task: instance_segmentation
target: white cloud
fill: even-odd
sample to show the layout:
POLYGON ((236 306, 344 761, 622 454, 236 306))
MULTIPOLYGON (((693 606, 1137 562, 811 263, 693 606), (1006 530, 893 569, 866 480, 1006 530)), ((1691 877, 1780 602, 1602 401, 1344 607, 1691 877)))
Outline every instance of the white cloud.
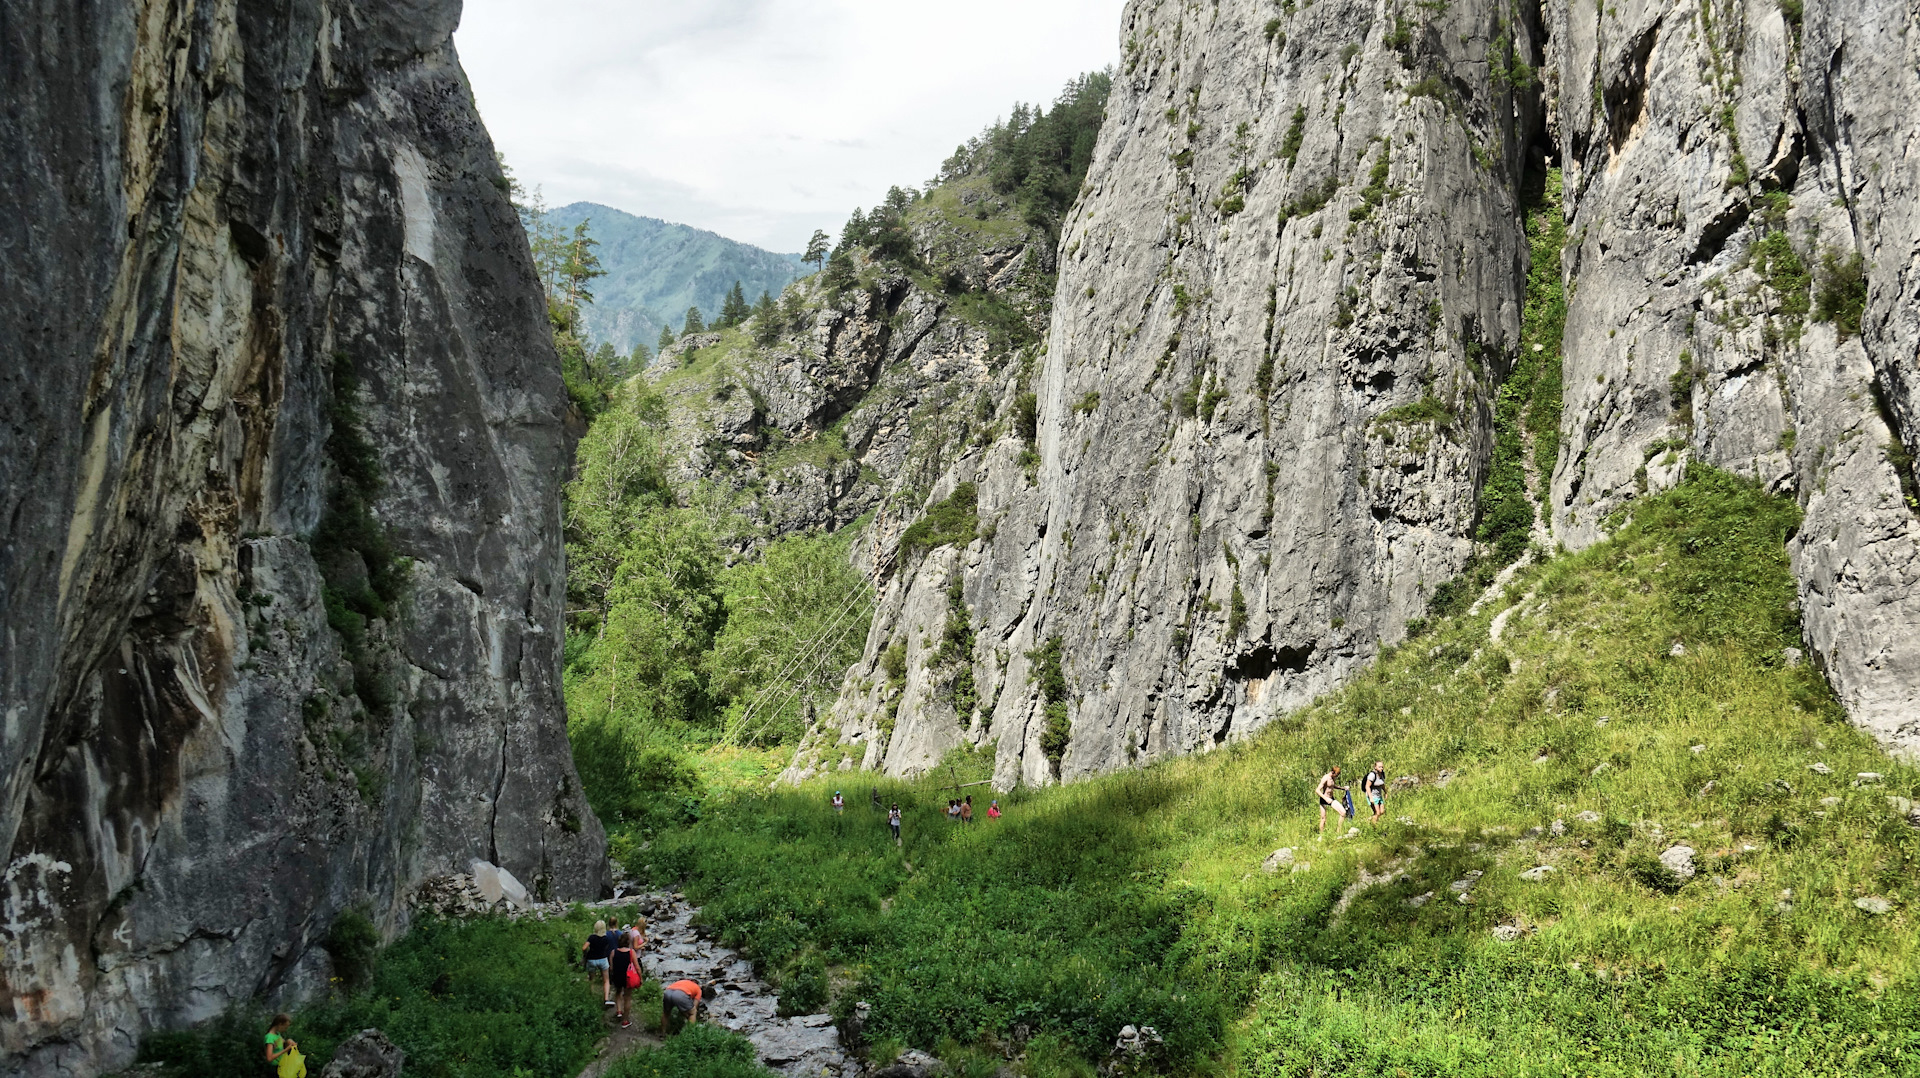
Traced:
POLYGON ((492 137, 523 183, 541 186, 550 204, 589 199, 647 216, 683 222, 777 250, 799 250, 816 226, 834 233, 854 206, 872 206, 891 185, 923 183, 957 145, 1022 101, 1050 103, 1071 76, 1116 62, 1122 0, 978 0, 940 5, 917 0, 545 0, 468 0, 456 43, 492 137))

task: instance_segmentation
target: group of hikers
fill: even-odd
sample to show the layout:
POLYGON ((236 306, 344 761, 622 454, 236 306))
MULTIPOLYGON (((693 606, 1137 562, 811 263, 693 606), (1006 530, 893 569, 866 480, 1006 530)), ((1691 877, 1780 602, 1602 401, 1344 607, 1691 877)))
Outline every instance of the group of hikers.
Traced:
MULTIPOLYGON (((1319 832, 1324 833, 1330 808, 1343 819, 1352 819, 1355 815, 1350 787, 1339 785, 1341 766, 1335 765, 1319 779, 1314 791, 1320 807, 1319 832), (1336 797, 1336 792, 1344 796, 1336 797)), ((1370 822, 1377 826, 1385 812, 1384 802, 1388 789, 1384 761, 1376 761, 1373 767, 1362 779, 1362 793, 1371 811, 1370 822)))
MULTIPOLYGON (((967 794, 964 798, 948 799, 946 815, 950 822, 970 824, 976 819, 972 796, 967 794)), ((898 802, 893 802, 887 810, 887 817, 890 834, 897 846, 902 844, 901 834, 902 810, 898 802)), ((842 790, 835 790, 830 803, 836 815, 844 814, 845 800, 842 790)), ((989 820, 998 820, 1003 815, 997 799, 992 799, 985 814, 989 820)), ((873 808, 879 809, 883 803, 877 788, 870 791, 870 798, 873 808)))
MULTIPOLYGON (((630 1027, 632 995, 645 981, 641 953, 647 946, 646 919, 642 916, 634 923, 611 928, 605 920, 597 921, 581 949, 588 970, 601 972, 604 1005, 615 1008, 614 1019, 621 1028, 630 1027)), ((662 988, 661 1037, 669 1036, 670 1020, 677 1016, 687 1022, 697 1022, 700 1008, 708 993, 718 993, 719 985, 703 986, 692 979, 680 979, 662 988)))

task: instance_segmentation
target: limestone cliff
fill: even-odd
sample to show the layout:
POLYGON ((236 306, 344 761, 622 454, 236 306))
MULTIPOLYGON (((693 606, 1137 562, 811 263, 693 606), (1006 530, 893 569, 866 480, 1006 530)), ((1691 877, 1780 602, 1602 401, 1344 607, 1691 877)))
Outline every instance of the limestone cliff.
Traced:
POLYGON ((1916 183, 1910 157, 1914 11, 1847 1, 1781 9, 1769 0, 1696 6, 1228 0, 1213 4, 1134 0, 1122 15, 1121 58, 1094 165, 1062 237, 1051 335, 1030 383, 1038 404, 1037 468, 1012 433, 952 467, 925 504, 973 483, 975 532, 902 564, 883 591, 865 655, 788 775, 855 766, 918 773, 961 744, 995 745, 997 785, 1056 781, 1230 742, 1337 684, 1406 632, 1440 586, 1473 559, 1495 429, 1493 402, 1520 354, 1529 254, 1521 209, 1529 186, 1557 174, 1569 239, 1560 269, 1567 296, 1560 449, 1541 512, 1554 541, 1590 544, 1632 497, 1678 478, 1689 457, 1740 470, 1797 495, 1809 514, 1794 546, 1808 641, 1856 720, 1894 747, 1912 747, 1920 678, 1920 525, 1914 520, 1916 183), (1864 316, 1847 310, 1864 278, 1864 316))
POLYGON ((387 4, 310 0, 275 6, 198 3, 12 4, 0 26, 0 193, 0 257, 9 286, 0 297, 0 520, 0 613, 6 633, 0 677, 0 849, 6 849, 1 1074, 90 1073, 128 1060, 145 1031, 191 1023, 251 997, 293 998, 325 982, 329 926, 350 907, 395 931, 414 881, 485 857, 555 896, 598 893, 604 838, 580 794, 568 753, 558 691, 563 560, 557 492, 568 460, 564 395, 527 246, 450 43, 459 8, 452 0, 387 4))

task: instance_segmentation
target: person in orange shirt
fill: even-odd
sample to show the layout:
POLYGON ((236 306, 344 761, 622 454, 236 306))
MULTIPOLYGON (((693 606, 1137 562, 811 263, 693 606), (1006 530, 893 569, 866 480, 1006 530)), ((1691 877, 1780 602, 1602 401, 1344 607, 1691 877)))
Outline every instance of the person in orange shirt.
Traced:
POLYGON ((675 1012, 685 1015, 687 1023, 697 1022, 699 1009, 704 996, 703 988, 695 981, 685 979, 668 984, 663 991, 663 1003, 661 1029, 661 1038, 665 1038, 668 1034, 670 1016, 675 1012))

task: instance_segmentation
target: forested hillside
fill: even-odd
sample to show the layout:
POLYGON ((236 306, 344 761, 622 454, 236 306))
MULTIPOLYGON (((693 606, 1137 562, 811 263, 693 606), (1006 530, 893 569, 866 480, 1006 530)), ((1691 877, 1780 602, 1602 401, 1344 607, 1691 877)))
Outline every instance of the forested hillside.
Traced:
MULTIPOLYGON (((677 336, 642 374, 602 391, 605 403, 580 447, 577 477, 567 490, 570 586, 566 681, 573 735, 587 790, 602 818, 635 822, 652 817, 652 791, 677 788, 688 772, 687 754, 718 745, 790 752, 862 652, 876 592, 891 585, 896 544, 932 539, 918 520, 941 473, 965 456, 1032 443, 1031 397, 1025 391, 1050 314, 1058 227, 1091 157, 1109 81, 1099 73, 1075 80, 1051 108, 1016 107, 1010 117, 959 148, 929 191, 896 188, 871 211, 856 211, 821 260, 824 269, 750 305, 741 292, 677 336)), ((597 303, 609 278, 591 280, 597 303)))
POLYGON ((718 314, 731 288, 738 282, 750 300, 765 291, 776 295, 803 270, 798 253, 778 254, 692 227, 640 216, 591 202, 574 202, 548 211, 551 218, 569 227, 584 220, 599 245, 598 256, 606 276, 597 282, 594 300, 584 311, 583 328, 592 341, 610 343, 619 354, 630 355, 638 344, 654 349, 664 328, 681 329, 688 308, 697 307, 709 317, 718 314))

